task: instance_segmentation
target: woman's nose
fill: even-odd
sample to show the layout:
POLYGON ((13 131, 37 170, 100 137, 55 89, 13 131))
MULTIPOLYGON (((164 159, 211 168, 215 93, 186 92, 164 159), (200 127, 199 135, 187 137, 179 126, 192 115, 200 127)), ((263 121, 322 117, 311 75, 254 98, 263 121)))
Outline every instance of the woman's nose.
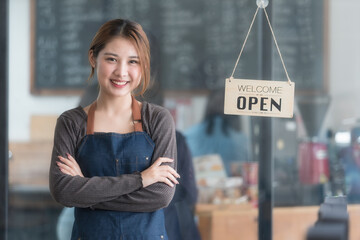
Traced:
POLYGON ((119 62, 121 63, 118 63, 116 68, 115 70, 115 74, 118 76, 127 76, 128 72, 127 64, 125 63, 119 62))

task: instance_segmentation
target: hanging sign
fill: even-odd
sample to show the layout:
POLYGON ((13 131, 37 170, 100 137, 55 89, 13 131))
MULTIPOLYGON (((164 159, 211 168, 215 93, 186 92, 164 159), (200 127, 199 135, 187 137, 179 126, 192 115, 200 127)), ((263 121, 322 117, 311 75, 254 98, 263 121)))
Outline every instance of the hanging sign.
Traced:
POLYGON ((290 118, 294 117, 293 116, 294 94, 295 82, 290 83, 285 81, 270 81, 256 80, 242 79, 226 78, 225 90, 224 113, 227 114, 239 115, 260 116, 290 118))
POLYGON ((291 81, 287 71, 273 30, 267 13, 265 8, 268 4, 268 0, 257 0, 258 7, 255 13, 246 36, 233 70, 231 77, 226 79, 225 90, 224 113, 227 114, 241 115, 260 116, 275 117, 292 118, 293 116, 294 93, 295 83, 291 81), (233 77, 236 68, 238 64, 258 12, 261 7, 263 9, 276 46, 288 81, 269 81, 242 79, 234 79, 233 77))

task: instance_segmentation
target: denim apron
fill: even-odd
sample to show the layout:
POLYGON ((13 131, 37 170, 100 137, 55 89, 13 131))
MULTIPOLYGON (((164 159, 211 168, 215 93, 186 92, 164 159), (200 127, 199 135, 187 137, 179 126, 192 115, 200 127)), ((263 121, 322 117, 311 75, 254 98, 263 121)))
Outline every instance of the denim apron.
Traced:
MULTIPOLYGON (((134 125, 134 132, 125 134, 111 133, 94 133, 94 114, 96 106, 96 101, 92 104, 88 112, 87 129, 87 133, 82 142, 76 155, 76 159, 85 177, 104 176, 118 176, 124 174, 130 174, 136 172, 141 172, 150 166, 153 152, 155 145, 147 133, 142 130, 140 107, 136 100, 132 97, 132 110, 134 125)), ((93 210, 89 208, 75 208, 75 220, 72 233, 72 240, 145 240, 168 239, 165 228, 163 209, 153 212, 127 212, 100 210, 93 210)))

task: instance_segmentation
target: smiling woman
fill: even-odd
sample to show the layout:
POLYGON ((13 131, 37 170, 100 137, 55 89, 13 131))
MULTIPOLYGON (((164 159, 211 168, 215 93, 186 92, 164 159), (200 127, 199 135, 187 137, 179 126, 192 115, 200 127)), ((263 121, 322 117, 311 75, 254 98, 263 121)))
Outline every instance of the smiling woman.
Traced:
POLYGON ((50 188, 53 198, 63 205, 75 207, 75 220, 71 239, 146 239, 167 239, 163 210, 170 202, 174 194, 174 187, 180 177, 176 171, 176 153, 175 126, 169 111, 159 106, 145 102, 139 103, 133 95, 144 93, 149 83, 150 71, 150 56, 148 40, 140 25, 131 21, 116 19, 106 23, 99 29, 92 42, 88 53, 91 70, 90 79, 96 73, 100 88, 97 100, 85 108, 79 107, 66 111, 58 118, 55 131, 54 144, 50 169, 50 188))
POLYGON ((96 70, 100 88, 100 94, 109 94, 114 96, 123 96, 135 90, 139 85, 142 77, 141 70, 141 66, 137 52, 137 51, 132 42, 122 37, 116 37, 106 44, 105 48, 100 51, 95 58, 93 49, 89 51, 89 60, 92 67, 96 70))
POLYGON ((90 73, 89 79, 93 77, 95 70, 95 66, 94 62, 102 50, 104 50, 105 44, 108 49, 102 52, 104 56, 108 56, 107 61, 117 61, 119 56, 117 52, 120 48, 116 48, 115 44, 120 44, 125 42, 126 39, 127 41, 126 45, 131 47, 131 51, 127 53, 128 60, 138 60, 136 61, 131 61, 133 64, 137 62, 140 66, 141 71, 141 75, 143 79, 140 94, 144 93, 148 86, 150 81, 150 48, 147 36, 139 24, 132 22, 124 20, 123 27, 120 27, 119 22, 116 20, 109 22, 100 29, 93 39, 90 45, 89 54, 89 60, 92 68, 90 73), (116 41, 110 46, 108 45, 109 39, 114 40, 113 37, 122 39, 118 42, 116 41))

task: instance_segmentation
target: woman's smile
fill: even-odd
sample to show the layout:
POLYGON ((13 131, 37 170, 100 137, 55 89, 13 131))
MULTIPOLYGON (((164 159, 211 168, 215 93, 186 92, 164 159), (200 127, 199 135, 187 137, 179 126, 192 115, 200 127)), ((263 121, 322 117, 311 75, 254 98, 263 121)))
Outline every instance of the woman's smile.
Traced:
POLYGON ((118 88, 121 88, 125 86, 129 83, 129 81, 119 80, 110 79, 110 80, 113 85, 114 86, 118 88))

